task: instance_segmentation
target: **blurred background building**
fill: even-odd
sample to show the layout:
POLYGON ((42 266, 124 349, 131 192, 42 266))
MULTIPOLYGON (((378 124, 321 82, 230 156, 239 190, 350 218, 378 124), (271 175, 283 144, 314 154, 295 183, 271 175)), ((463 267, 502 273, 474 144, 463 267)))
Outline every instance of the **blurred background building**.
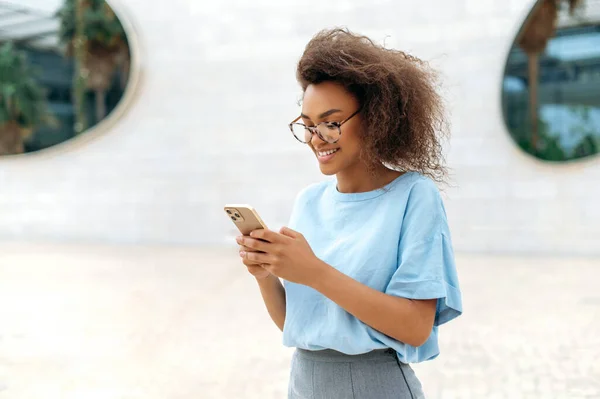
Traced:
POLYGON ((221 210, 225 203, 251 203, 271 227, 285 225, 296 193, 307 184, 322 179, 312 155, 293 138, 286 125, 299 114, 301 93, 295 79, 295 65, 310 37, 323 27, 342 26, 429 61, 440 71, 453 134, 447 148, 452 181, 443 189, 457 251, 580 255, 600 253, 600 0, 510 0, 502 2, 481 0, 403 2, 382 1, 278 2, 274 1, 234 2, 115 0, 109 6, 100 0, 20 0, 16 2, 0 1, 0 99, 0 240, 140 244, 224 245, 236 232, 221 210))

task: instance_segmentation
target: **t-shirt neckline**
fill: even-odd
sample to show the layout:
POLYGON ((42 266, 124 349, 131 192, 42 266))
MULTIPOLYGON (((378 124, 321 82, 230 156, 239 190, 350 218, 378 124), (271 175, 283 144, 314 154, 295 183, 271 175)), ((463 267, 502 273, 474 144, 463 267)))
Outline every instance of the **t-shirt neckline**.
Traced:
POLYGON ((334 179, 331 184, 331 190, 333 197, 336 201, 346 202, 350 202, 363 201, 373 199, 378 197, 386 193, 392 189, 395 184, 404 179, 408 175, 412 172, 405 172, 384 186, 374 190, 365 192, 349 193, 343 193, 338 191, 337 186, 337 181, 338 180, 334 179))

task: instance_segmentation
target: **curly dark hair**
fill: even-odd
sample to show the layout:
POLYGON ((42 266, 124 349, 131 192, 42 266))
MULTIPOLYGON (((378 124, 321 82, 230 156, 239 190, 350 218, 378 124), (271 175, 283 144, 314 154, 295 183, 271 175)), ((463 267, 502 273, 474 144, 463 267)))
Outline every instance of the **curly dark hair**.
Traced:
POLYGON ((442 139, 447 137, 447 127, 442 99, 438 93, 437 74, 427 63, 402 51, 388 49, 376 44, 366 36, 358 35, 342 28, 323 30, 316 34, 307 45, 297 67, 297 79, 304 92, 310 84, 332 81, 342 85, 357 98, 360 104, 363 123, 362 131, 363 157, 371 167, 378 164, 383 164, 397 170, 418 172, 431 177, 434 181, 443 182, 447 175, 442 152, 442 139))

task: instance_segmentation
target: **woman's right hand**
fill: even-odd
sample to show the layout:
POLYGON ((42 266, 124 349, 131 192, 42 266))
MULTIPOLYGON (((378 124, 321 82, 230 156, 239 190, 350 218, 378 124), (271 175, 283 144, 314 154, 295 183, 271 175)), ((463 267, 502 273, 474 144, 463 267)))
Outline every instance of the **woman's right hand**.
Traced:
MULTIPOLYGON (((242 262, 247 268, 249 273, 253 275, 257 279, 262 279, 268 277, 271 273, 268 271, 258 263, 256 263, 244 258, 242 262)), ((250 252, 257 252, 254 249, 241 245, 239 251, 250 252)), ((238 240, 239 242, 239 237, 238 240)))
POLYGON ((253 264, 247 260, 243 260, 243 262, 246 266, 248 270, 249 273, 253 275, 256 279, 260 279, 267 278, 271 273, 258 264, 253 264))

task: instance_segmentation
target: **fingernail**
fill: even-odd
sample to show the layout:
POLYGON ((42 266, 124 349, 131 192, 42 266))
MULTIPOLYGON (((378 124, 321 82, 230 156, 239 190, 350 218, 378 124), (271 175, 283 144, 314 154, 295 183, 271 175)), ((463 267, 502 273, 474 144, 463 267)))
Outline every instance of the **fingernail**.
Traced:
POLYGON ((245 251, 241 251, 239 252, 240 256, 241 257, 245 257, 246 253, 245 251))
POLYGON ((238 236, 237 238, 236 236, 236 242, 239 244, 243 243, 242 242, 242 238, 238 236))

